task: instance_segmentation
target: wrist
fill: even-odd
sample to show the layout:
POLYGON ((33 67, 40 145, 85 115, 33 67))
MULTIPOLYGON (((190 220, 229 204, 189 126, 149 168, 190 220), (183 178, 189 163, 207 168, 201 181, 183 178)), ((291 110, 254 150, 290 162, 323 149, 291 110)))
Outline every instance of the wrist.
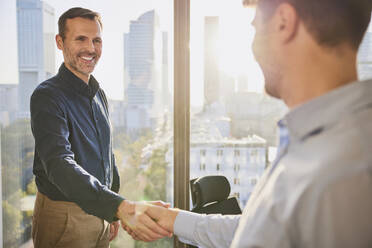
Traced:
POLYGON ((122 219, 126 216, 130 214, 134 213, 134 206, 132 202, 127 200, 123 200, 118 207, 117 212, 116 214, 117 218, 122 219))
POLYGON ((171 232, 173 233, 174 231, 174 224, 177 217, 180 211, 179 209, 167 209, 169 210, 168 212, 169 222, 167 224, 167 229, 171 232))

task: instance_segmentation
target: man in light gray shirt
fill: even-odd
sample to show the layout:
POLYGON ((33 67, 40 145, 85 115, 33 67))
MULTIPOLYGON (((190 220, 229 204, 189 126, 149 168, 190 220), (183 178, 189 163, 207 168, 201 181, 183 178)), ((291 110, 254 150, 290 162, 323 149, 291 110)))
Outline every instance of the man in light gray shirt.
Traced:
MULTIPOLYGON (((370 21, 371 13, 371 0, 258 0, 256 15, 253 25, 256 29, 253 51, 264 73, 266 90, 270 95, 282 99, 291 111, 279 122, 280 140, 277 158, 264 174, 255 188, 241 216, 202 215, 180 210, 148 206, 146 213, 154 219, 164 228, 172 232, 185 242, 203 247, 310 247, 322 248, 359 247, 372 247, 372 81, 358 82, 356 66, 357 50, 370 21)), ((124 227, 136 239, 138 231, 124 227)))

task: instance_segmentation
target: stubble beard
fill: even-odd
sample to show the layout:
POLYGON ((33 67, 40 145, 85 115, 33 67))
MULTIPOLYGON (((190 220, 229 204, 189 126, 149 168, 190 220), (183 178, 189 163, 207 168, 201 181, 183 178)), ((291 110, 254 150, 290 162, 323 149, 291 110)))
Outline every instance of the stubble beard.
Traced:
POLYGON ((84 63, 79 61, 79 57, 84 54, 90 54, 86 52, 79 52, 76 54, 72 53, 70 49, 65 47, 65 52, 64 50, 67 59, 65 61, 71 69, 72 69, 76 72, 85 76, 89 76, 93 72, 96 65, 99 59, 97 55, 98 54, 92 54, 95 56, 94 60, 95 60, 92 66, 87 66, 83 64, 84 63))

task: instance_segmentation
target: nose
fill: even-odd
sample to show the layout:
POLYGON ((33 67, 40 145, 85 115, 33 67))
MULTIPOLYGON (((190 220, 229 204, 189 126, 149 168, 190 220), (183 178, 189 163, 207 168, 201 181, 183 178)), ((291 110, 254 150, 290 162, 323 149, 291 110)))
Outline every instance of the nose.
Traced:
POLYGON ((88 40, 85 47, 88 52, 91 53, 95 52, 95 50, 94 41, 92 40, 88 40))

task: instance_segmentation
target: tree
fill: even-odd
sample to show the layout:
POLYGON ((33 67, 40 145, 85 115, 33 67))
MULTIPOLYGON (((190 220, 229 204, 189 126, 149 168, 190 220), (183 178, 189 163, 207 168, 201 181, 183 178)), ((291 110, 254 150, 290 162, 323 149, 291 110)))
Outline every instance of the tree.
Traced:
MULTIPOLYGON (((31 217, 30 215, 23 215, 20 206, 20 202, 21 198, 25 193, 28 184, 31 184, 29 188, 30 192, 32 192, 32 184, 33 180, 32 169, 32 163, 34 148, 34 142, 31 132, 29 120, 24 119, 22 120, 18 120, 6 127, 1 127, 1 164, 2 186, 3 226, 7 228, 3 228, 3 239, 4 247, 18 247, 22 237, 23 232, 29 230, 29 226, 23 226, 22 223, 30 223, 31 217)), ((29 234, 24 237, 29 237, 29 234)))
MULTIPOLYGON (((143 151, 146 145, 153 143, 153 138, 151 133, 147 131, 143 132, 141 136, 134 140, 125 134, 123 130, 115 130, 114 138, 116 163, 117 162, 121 179, 121 185, 120 194, 128 199, 137 201, 148 200, 166 200, 166 163, 165 159, 166 149, 164 148, 154 150, 148 160, 145 160, 143 156, 143 151)), ((173 239, 166 238, 156 242, 148 243, 136 241, 133 241, 130 236, 124 235, 124 231, 120 231, 118 237, 111 245, 112 248, 122 247, 124 243, 128 247, 132 245, 137 248, 148 248, 146 247, 163 248, 172 247, 173 239)))
MULTIPOLYGON (((146 182, 146 186, 144 190, 144 195, 146 200, 159 200, 166 201, 166 178, 167 176, 166 171, 167 163, 165 157, 167 149, 165 148, 154 149, 151 156, 149 160, 149 166, 145 172, 146 182)), ((173 239, 167 238, 155 242, 149 243, 140 242, 136 242, 136 248, 165 248, 173 246, 173 239)))

